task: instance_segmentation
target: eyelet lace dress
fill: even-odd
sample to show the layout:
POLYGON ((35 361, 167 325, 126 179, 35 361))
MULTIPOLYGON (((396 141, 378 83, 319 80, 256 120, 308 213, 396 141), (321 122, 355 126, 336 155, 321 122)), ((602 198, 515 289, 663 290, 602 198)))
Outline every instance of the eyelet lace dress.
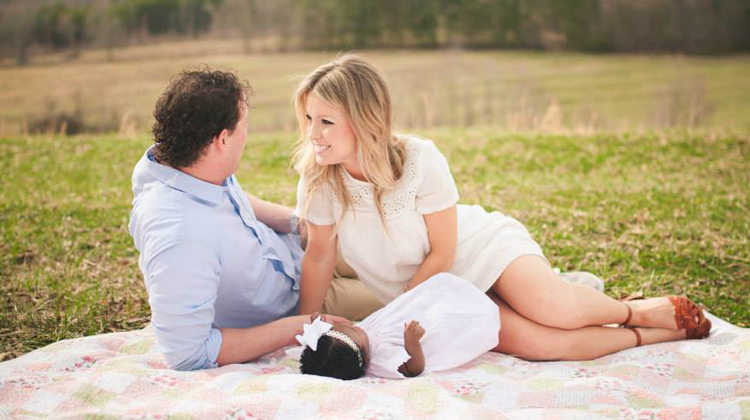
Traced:
MULTIPOLYGON (((383 194, 384 230, 374 202, 374 190, 371 184, 356 179, 343 170, 343 181, 350 195, 352 204, 340 222, 338 229, 338 239, 343 258, 380 301, 387 304, 401 293, 431 250, 424 215, 444 210, 457 204, 459 195, 447 161, 432 141, 411 135, 405 137, 406 152, 405 171, 393 190, 383 194)), ((515 219, 496 212, 488 212, 478 205, 457 205, 458 237, 455 259, 449 272, 467 280, 483 291, 488 290, 511 261, 523 255, 537 255, 544 258, 541 248, 530 236, 525 227, 515 219)), ((312 223, 318 225, 334 225, 343 211, 341 197, 326 184, 314 193, 306 217, 312 223)), ((306 201, 304 179, 298 183, 297 212, 301 213, 306 201)))

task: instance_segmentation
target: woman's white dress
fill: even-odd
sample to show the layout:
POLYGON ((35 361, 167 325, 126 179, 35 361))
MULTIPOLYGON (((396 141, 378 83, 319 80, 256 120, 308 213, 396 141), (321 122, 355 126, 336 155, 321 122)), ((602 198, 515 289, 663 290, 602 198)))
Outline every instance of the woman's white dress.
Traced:
POLYGON ((495 303, 485 294, 466 281, 448 273, 439 273, 408 292, 402 294, 385 306, 363 320, 359 325, 368 334, 370 360, 367 374, 387 378, 404 378, 398 371, 398 367, 410 358, 404 347, 403 335, 405 324, 416 319, 424 329, 426 334, 420 340, 425 358, 424 373, 449 369, 463 365, 497 346, 500 327, 499 309, 495 303))
MULTIPOLYGON (((344 182, 353 202, 338 226, 338 239, 343 259, 353 268, 359 278, 381 302, 387 303, 401 294, 430 251, 427 229, 423 215, 444 210, 456 204, 459 196, 446 159, 431 141, 411 135, 405 136, 406 152, 405 170, 395 189, 383 195, 383 210, 387 230, 382 227, 374 202, 372 185, 355 179, 344 170, 344 182)), ((496 212, 488 212, 478 205, 457 205, 458 233, 456 255, 450 272, 469 281, 483 292, 490 288, 506 267, 515 259, 523 255, 537 255, 544 258, 541 248, 530 236, 525 227, 515 219, 496 212)), ((341 217, 342 201, 327 184, 313 193, 307 214, 301 214, 306 202, 304 179, 300 179, 298 187, 297 212, 315 225, 334 225, 341 217)))

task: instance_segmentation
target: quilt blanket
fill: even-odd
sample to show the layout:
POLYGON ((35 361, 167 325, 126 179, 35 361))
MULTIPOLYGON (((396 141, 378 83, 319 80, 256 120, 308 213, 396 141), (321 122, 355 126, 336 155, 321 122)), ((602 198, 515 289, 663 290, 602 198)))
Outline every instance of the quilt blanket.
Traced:
POLYGON ((390 380, 368 377, 350 382, 298 374, 298 361, 282 349, 254 362, 195 372, 179 372, 168 369, 156 346, 151 328, 62 341, 0 364, 0 418, 94 418, 163 419, 169 418, 280 419, 569 419, 750 419, 750 331, 711 317, 715 327, 709 339, 644 346, 586 362, 529 362, 491 352, 460 368, 404 380, 390 380))

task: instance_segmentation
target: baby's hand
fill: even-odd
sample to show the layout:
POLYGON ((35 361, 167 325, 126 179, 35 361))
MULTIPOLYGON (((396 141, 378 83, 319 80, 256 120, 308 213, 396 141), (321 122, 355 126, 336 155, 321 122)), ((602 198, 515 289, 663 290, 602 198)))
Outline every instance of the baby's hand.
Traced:
POLYGON ((425 331, 421 326, 418 321, 414 320, 405 325, 404 334, 404 340, 405 344, 414 344, 418 343, 423 336, 425 331))

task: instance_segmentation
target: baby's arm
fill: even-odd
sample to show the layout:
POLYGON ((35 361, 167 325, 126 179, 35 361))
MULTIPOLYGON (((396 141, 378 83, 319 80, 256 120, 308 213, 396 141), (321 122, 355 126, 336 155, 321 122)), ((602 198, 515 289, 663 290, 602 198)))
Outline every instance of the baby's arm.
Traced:
POLYGON ((412 357, 398 368, 400 373, 407 377, 414 377, 419 375, 423 372, 425 365, 425 360, 420 340, 424 334, 424 330, 417 321, 412 320, 409 324, 405 325, 404 336, 404 345, 406 352, 412 357))

